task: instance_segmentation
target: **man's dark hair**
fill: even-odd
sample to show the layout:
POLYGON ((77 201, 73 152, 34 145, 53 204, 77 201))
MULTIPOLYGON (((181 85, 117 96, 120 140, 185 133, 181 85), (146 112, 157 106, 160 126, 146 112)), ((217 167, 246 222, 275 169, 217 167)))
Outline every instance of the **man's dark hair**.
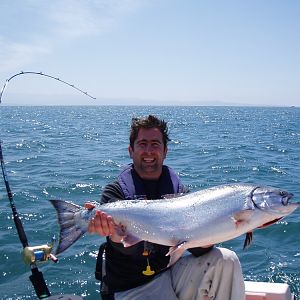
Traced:
POLYGON ((154 128, 158 128, 162 134, 165 149, 169 140, 170 142, 167 124, 164 120, 161 120, 155 116, 151 115, 146 116, 148 117, 138 118, 132 118, 129 141, 130 139, 130 145, 133 150, 135 140, 137 139, 138 133, 141 128, 148 129, 154 128))

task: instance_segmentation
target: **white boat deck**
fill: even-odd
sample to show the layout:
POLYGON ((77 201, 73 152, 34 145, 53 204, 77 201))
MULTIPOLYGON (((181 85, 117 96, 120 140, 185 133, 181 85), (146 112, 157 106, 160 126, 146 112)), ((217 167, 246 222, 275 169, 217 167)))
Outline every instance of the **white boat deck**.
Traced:
MULTIPOLYGON (((246 295, 246 300, 296 300, 295 296, 292 294, 288 285, 283 283, 275 283, 259 282, 255 282, 245 281, 246 295)), ((83 298, 79 296, 73 295, 58 295, 52 296, 46 299, 53 300, 83 300, 83 298)))
POLYGON ((295 300, 295 296, 291 293, 289 285, 284 283, 275 283, 259 282, 255 282, 245 281, 246 295, 246 300, 295 300))

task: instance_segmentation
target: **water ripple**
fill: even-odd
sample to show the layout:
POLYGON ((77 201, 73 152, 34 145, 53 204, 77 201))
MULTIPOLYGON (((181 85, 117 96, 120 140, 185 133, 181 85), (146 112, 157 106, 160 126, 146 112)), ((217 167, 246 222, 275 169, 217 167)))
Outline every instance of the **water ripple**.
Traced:
MULTIPOLYGON (((98 200, 105 185, 115 179, 122 167, 130 161, 127 149, 130 119, 134 116, 141 116, 151 113, 166 119, 169 123, 171 141, 166 162, 175 169, 192 191, 220 184, 234 182, 250 182, 281 187, 295 193, 295 199, 299 199, 300 191, 300 108, 216 107, 116 107, 110 106, 96 107, 10 107, 0 106, 1 117, 0 121, 2 146, 8 175, 16 205, 31 244, 42 244, 51 240, 52 235, 59 232, 53 209, 47 200, 55 198, 71 200, 80 205, 87 201, 98 200)), ((244 236, 221 244, 234 250, 240 258, 246 280, 287 282, 295 294, 300 298, 300 254, 299 250, 300 238, 300 212, 297 211, 286 219, 266 229, 255 231, 253 245, 246 251, 242 251, 244 236)), ((81 295, 87 299, 97 299, 99 295, 99 283, 94 280, 94 272, 97 249, 103 239, 88 234, 60 256, 60 262, 56 264, 48 263, 40 266, 52 294, 67 293, 81 295)), ((29 266, 25 266, 20 255, 21 246, 14 226, 9 205, 3 186, 0 190, 0 198, 2 205, 0 212, 0 290, 6 292, 1 296, 7 299, 36 299, 28 278, 30 274, 29 266)))

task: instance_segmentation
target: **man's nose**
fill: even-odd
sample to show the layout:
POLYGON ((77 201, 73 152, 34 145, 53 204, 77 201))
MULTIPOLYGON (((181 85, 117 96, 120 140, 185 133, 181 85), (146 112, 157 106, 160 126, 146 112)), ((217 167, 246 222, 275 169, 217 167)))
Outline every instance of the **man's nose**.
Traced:
POLYGON ((153 151, 153 148, 151 144, 147 144, 145 148, 145 152, 150 153, 153 151))

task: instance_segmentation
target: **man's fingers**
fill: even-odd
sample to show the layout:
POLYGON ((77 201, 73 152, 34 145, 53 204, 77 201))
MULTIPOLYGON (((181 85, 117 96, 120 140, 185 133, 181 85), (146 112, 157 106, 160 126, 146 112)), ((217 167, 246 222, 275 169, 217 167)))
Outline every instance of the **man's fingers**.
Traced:
POLYGON ((101 211, 96 211, 96 214, 94 218, 90 221, 88 230, 91 232, 94 232, 99 234, 103 236, 108 236, 113 234, 114 232, 114 225, 113 218, 105 213, 101 211))
POLYGON ((115 233, 115 224, 113 218, 110 216, 107 217, 107 222, 109 231, 109 235, 111 235, 115 233))
POLYGON ((110 224, 112 221, 112 217, 108 216, 106 213, 102 212, 97 212, 96 214, 95 221, 95 225, 96 227, 101 225, 104 235, 108 236, 112 234, 111 230, 111 226, 110 224))

